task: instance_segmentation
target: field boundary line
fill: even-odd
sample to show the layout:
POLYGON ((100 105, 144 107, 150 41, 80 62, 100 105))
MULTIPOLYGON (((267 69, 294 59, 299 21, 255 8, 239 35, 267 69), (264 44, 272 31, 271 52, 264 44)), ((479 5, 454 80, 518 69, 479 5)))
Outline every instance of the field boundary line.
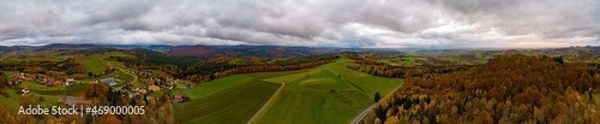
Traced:
POLYGON ((264 110, 272 101, 279 93, 283 87, 284 87, 286 83, 283 83, 280 87, 271 97, 259 110, 259 111, 256 112, 253 116, 246 124, 252 124, 255 120, 264 110))

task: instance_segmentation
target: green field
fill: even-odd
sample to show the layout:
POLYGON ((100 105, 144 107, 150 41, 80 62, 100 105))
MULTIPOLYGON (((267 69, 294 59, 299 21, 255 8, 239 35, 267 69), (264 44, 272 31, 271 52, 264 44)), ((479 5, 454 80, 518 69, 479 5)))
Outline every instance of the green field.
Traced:
POLYGON ((287 83, 282 89, 265 108, 255 119, 254 123, 349 123, 352 119, 369 106, 373 104, 373 96, 377 91, 382 94, 386 94, 402 83, 401 79, 378 77, 351 70, 346 67, 347 64, 353 64, 351 59, 343 58, 332 63, 309 69, 283 72, 268 72, 244 74, 229 76, 215 80, 203 85, 187 89, 175 89, 170 94, 181 94, 185 96, 189 96, 192 100, 184 103, 175 104, 176 121, 184 123, 192 122, 213 123, 246 123, 266 102, 276 91, 281 84, 287 83))
MULTIPOLYGON (((48 105, 56 104, 58 97, 63 95, 76 96, 80 95, 89 85, 88 83, 69 85, 71 86, 63 86, 65 85, 51 87, 34 82, 24 82, 18 86, 8 88, 5 90, 9 93, 9 97, 0 96, 0 101, 5 101, 1 104, 6 105, 13 107, 17 107, 19 99, 22 95, 15 93, 20 90, 26 86, 30 87, 31 91, 30 95, 35 95, 45 99, 41 102, 48 105)), ((102 59, 112 56, 122 56, 126 54, 115 52, 100 54, 95 54, 85 57, 82 61, 86 70, 86 76, 87 72, 91 72, 95 74, 99 74, 103 73, 108 66, 108 62, 102 59)), ((38 55, 27 56, 27 58, 21 58, 16 60, 23 61, 62 61, 65 59, 72 58, 78 55, 66 55, 68 56, 60 55, 55 52, 45 52, 38 55)), ((134 77, 126 74, 120 70, 116 70, 116 71, 105 76, 112 76, 122 80, 126 82, 133 80, 134 77)), ((115 61, 110 61, 111 65, 121 68, 126 68, 121 62, 115 61)), ((8 75, 9 79, 15 71, 3 71, 8 75)), ((87 82, 93 79, 80 79, 82 80, 77 80, 77 82, 87 82)))
POLYGON ((290 78, 283 78, 292 80, 281 92, 259 117, 255 123, 263 123, 267 124, 274 123, 348 123, 357 115, 373 103, 373 97, 376 91, 385 94, 402 83, 401 79, 386 78, 373 76, 351 70, 346 68, 346 64, 350 64, 350 60, 344 58, 332 63, 315 68, 310 71, 305 73, 300 79, 290 78))
POLYGON ((103 56, 98 54, 94 54, 94 55, 87 56, 83 61, 86 72, 86 74, 89 72, 96 74, 100 74, 104 72, 109 66, 102 58, 103 56))
POLYGON ((11 88, 7 88, 3 90, 9 94, 9 97, 0 96, 0 100, 0 105, 6 106, 17 109, 19 105, 19 100, 20 94, 16 94, 16 92, 19 90, 15 88, 16 89, 11 88))
POLYGON ((44 51, 42 52, 38 52, 32 53, 28 55, 25 55, 17 57, 12 57, 2 60, 0 60, 0 63, 19 63, 24 62, 43 61, 58 62, 63 60, 66 58, 71 58, 75 56, 73 55, 62 55, 58 53, 60 52, 50 51, 44 51))
POLYGON ((127 69, 128 69, 123 63, 116 61, 112 60, 110 61, 104 60, 107 59, 110 57, 117 56, 128 56, 124 54, 119 52, 108 52, 110 53, 99 54, 95 54, 87 56, 82 60, 86 71, 85 73, 91 72, 95 74, 100 74, 104 72, 109 66, 108 63, 109 63, 116 68, 127 69))
POLYGON ((118 84, 115 86, 121 86, 126 84, 134 80, 135 77, 131 76, 133 75, 126 74, 126 72, 122 72, 121 70, 117 69, 115 71, 105 76, 100 77, 100 78, 109 77, 113 77, 122 81, 118 84))
POLYGON ((21 90, 24 86, 33 86, 31 90, 30 95, 35 95, 40 97, 44 99, 44 101, 40 101, 41 105, 44 106, 57 105, 57 101, 59 96, 64 95, 76 96, 78 95, 87 88, 88 84, 77 84, 69 86, 52 87, 46 88, 33 89, 33 87, 38 86, 43 86, 43 85, 31 82, 25 82, 16 87, 14 87, 6 88, 5 90, 9 95, 9 97, 0 96, 0 105, 4 105, 9 107, 12 108, 17 109, 19 105, 19 100, 22 96, 21 94, 17 94, 16 92, 21 90))
POLYGON ((221 91, 238 85, 252 80, 255 79, 244 75, 235 75, 233 76, 229 76, 225 78, 221 78, 210 82, 204 85, 195 87, 193 88, 183 90, 177 89, 172 92, 172 94, 178 94, 182 95, 187 96, 194 100, 200 98, 204 97, 217 93, 221 91))
POLYGON ((426 58, 418 57, 414 57, 408 56, 410 57, 403 57, 399 58, 387 59, 380 60, 380 62, 391 65, 398 66, 413 66, 417 64, 418 66, 417 62, 420 61, 424 62, 428 60, 426 58))
POLYGON ((256 122, 257 123, 341 123, 347 123, 356 115, 362 112, 363 108, 370 105, 372 100, 363 92, 340 78, 337 78, 336 74, 329 70, 325 70, 309 76, 300 80, 295 81, 287 85, 276 98, 273 103, 269 105, 265 112, 260 115, 256 122))
POLYGON ((43 95, 68 95, 73 96, 78 95, 86 89, 89 85, 88 83, 83 83, 81 84, 76 84, 68 86, 52 87, 50 87, 46 89, 42 88, 40 89, 36 89, 32 88, 30 92, 35 93, 43 95))
POLYGON ((205 123, 244 123, 250 119, 265 103, 280 86, 279 84, 269 83, 258 80, 250 80, 252 81, 247 81, 242 84, 223 90, 220 92, 198 99, 190 101, 189 102, 176 105, 175 110, 176 111, 175 116, 176 121, 183 123, 196 123, 200 122, 205 123))

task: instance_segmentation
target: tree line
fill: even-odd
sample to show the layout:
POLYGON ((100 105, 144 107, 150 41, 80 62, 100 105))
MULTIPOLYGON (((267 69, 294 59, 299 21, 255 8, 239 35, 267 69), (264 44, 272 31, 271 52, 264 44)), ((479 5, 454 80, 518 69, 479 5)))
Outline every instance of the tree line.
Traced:
POLYGON ((529 56, 516 54, 514 55, 500 55, 485 64, 468 69, 445 74, 426 74, 421 77, 409 77, 400 89, 396 91, 390 96, 382 99, 379 106, 367 117, 362 121, 368 123, 396 123, 400 122, 417 123, 596 123, 600 121, 600 117, 596 114, 600 109, 591 94, 600 86, 597 67, 575 63, 565 63, 556 58, 529 56))
POLYGON ((448 65, 444 66, 440 65, 439 66, 427 65, 403 66, 394 66, 362 57, 357 53, 344 53, 345 56, 347 56, 355 62, 356 64, 347 65, 347 68, 358 71, 374 75, 385 77, 394 77, 398 78, 415 77, 421 77, 425 74, 437 74, 448 73, 456 71, 468 69, 473 66, 463 65, 448 65))
POLYGON ((313 55, 291 58, 269 58, 247 57, 223 56, 210 58, 188 57, 171 56, 167 54, 155 52, 147 50, 132 50, 127 52, 129 54, 136 55, 131 57, 112 57, 108 59, 122 61, 126 66, 143 70, 160 70, 176 78, 188 80, 199 83, 208 82, 215 79, 235 74, 258 72, 279 71, 288 71, 309 68, 328 63, 338 58, 338 56, 334 54, 313 55))

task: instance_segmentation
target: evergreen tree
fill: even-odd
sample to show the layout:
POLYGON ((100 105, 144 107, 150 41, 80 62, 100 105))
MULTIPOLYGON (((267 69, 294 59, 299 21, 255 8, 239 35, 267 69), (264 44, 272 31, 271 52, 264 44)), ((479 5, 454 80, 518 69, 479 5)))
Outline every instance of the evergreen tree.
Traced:
POLYGON ((378 93, 380 92, 376 92, 374 97, 374 101, 375 103, 379 101, 381 98, 380 94, 378 93))

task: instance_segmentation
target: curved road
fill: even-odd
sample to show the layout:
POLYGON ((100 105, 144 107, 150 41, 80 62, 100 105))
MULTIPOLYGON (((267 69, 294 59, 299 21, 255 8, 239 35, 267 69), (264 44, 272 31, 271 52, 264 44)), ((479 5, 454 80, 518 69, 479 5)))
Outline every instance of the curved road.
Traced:
MULTIPOLYGON (((364 117, 369 113, 377 106, 381 103, 377 102, 375 103, 369 107, 356 117, 351 123, 352 124, 359 124, 364 117)), ((393 93, 401 87, 404 83, 402 83, 402 84, 398 86, 390 92, 384 97, 386 97, 393 93)))
POLYGON ((127 84, 131 84, 137 81, 138 79, 138 77, 137 76, 132 74, 129 72, 125 71, 125 69, 120 68, 112 66, 109 61, 103 60, 111 67, 116 68, 128 75, 135 77, 133 78, 135 79, 131 81, 127 84))

